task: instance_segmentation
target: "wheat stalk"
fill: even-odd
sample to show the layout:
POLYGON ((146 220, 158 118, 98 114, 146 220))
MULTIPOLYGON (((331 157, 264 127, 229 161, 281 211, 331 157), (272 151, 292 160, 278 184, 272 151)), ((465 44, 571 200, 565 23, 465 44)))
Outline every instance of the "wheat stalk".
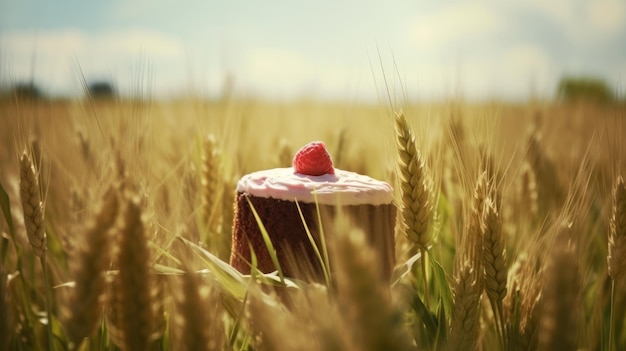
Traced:
POLYGON ((396 146, 399 156, 398 162, 400 186, 402 197, 402 217, 405 231, 405 235, 412 244, 421 251, 422 257, 420 261, 424 285, 424 298, 426 306, 429 307, 429 292, 426 262, 426 256, 429 239, 428 234, 428 226, 431 214, 431 208, 429 203, 430 191, 426 177, 424 163, 416 146, 415 137, 403 113, 401 112, 395 115, 396 146))
POLYGON ((10 308, 10 297, 7 285, 6 273, 5 272, 2 260, 0 260, 0 349, 8 351, 10 342, 14 335, 12 328, 12 314, 10 308))
POLYGON ((485 206, 485 201, 488 195, 489 181, 486 171, 480 174, 475 186, 469 216, 467 228, 467 235, 464 236, 461 243, 462 247, 467 248, 466 254, 470 255, 470 260, 482 257, 483 235, 483 214, 485 206))
POLYGON ((506 349, 505 342, 506 338, 504 326, 503 308, 502 304, 507 292, 507 271, 505 265, 506 258, 504 249, 505 245, 502 233, 502 223, 494 202, 489 197, 485 202, 485 209, 483 215, 483 247, 482 256, 484 271, 485 290, 489 299, 495 318, 502 345, 502 350, 506 349))
POLYGON ((622 177, 618 176, 613 189, 612 202, 612 212, 609 224, 608 253, 607 259, 609 275, 612 279, 610 302, 611 303, 609 327, 609 350, 613 345, 615 317, 614 315, 615 309, 615 288, 616 282, 622 281, 626 271, 626 186, 622 177))
POLYGON ((99 319, 103 303, 103 296, 106 286, 106 278, 105 273, 110 262, 110 243, 112 238, 111 231, 114 226, 117 215, 119 202, 114 188, 110 188, 104 196, 103 205, 85 234, 86 244, 79 254, 74 269, 75 288, 70 292, 66 313, 65 327, 68 339, 77 347, 83 338, 88 337, 93 331, 99 319))
POLYGON ((21 195, 24 220, 27 236, 34 254, 40 258, 44 257, 47 249, 46 234, 43 222, 43 205, 40 196, 40 192, 38 178, 36 174, 35 169, 28 153, 24 151, 20 160, 20 195, 21 195))
POLYGON ((481 273, 474 267, 475 263, 465 260, 458 264, 453 285, 454 304, 447 350, 474 350, 477 345, 479 334, 480 298, 482 293, 481 278, 481 273))
POLYGON ((215 136, 211 134, 204 140, 204 151, 202 155, 202 164, 201 168, 202 176, 201 180, 202 192, 203 224, 210 230, 215 230, 214 219, 218 217, 214 214, 216 204, 220 202, 218 196, 218 185, 219 163, 220 153, 215 136))
POLYGON ((488 184, 487 175, 484 171, 479 177, 476 183, 465 234, 461 239, 455 272, 455 276, 453 284, 454 300, 452 322, 450 328, 450 337, 447 345, 449 350, 471 350, 476 347, 479 335, 480 300, 484 285, 482 258, 483 254, 482 216, 488 184))
POLYGON ((333 254, 336 266, 338 299, 338 304, 341 310, 345 325, 349 325, 353 343, 361 350, 411 350, 410 342, 405 330, 401 326, 399 316, 392 306, 389 297, 389 292, 384 290, 383 277, 380 265, 376 259, 376 255, 372 248, 367 245, 364 233, 358 229, 349 230, 339 221, 335 238, 333 254))
POLYGON ((505 297, 503 302, 504 314, 506 318, 507 341, 507 345, 510 349, 519 350, 529 350, 537 348, 538 338, 537 332, 539 327, 541 298, 541 277, 535 269, 536 264, 525 253, 518 255, 515 262, 511 267, 508 273, 508 280, 507 284, 509 292, 505 297))
POLYGON ((577 254, 570 245, 569 238, 572 229, 564 226, 558 229, 554 243, 554 249, 547 267, 543 283, 543 306, 539 332, 539 350, 576 350, 578 337, 578 310, 579 303, 578 299, 580 288, 577 254))
POLYGON ((182 277, 182 286, 177 296, 177 309, 176 320, 179 330, 179 347, 183 350, 191 351, 216 350, 222 350, 224 332, 222 322, 220 318, 221 309, 217 300, 217 296, 208 286, 204 286, 198 274, 187 269, 182 277))
POLYGON ((151 260, 143 221, 141 215, 138 198, 134 197, 129 197, 126 202, 121 225, 118 232, 119 238, 117 261, 119 272, 115 279, 113 288, 114 314, 114 323, 118 325, 121 336, 121 348, 126 351, 135 350, 147 350, 152 338, 154 320, 152 292, 151 260))
POLYGON ((538 197, 536 176, 532 167, 528 161, 525 161, 522 166, 519 192, 520 202, 520 209, 529 214, 532 219, 538 214, 538 197))
MULTIPOLYGON (((52 312, 52 305, 47 263, 46 255, 47 245, 47 239, 44 226, 43 205, 40 195, 39 178, 36 173, 35 168, 27 152, 25 150, 20 159, 20 196, 21 196, 24 221, 28 238, 34 254, 38 256, 42 267, 45 307, 48 320, 51 320, 52 312)), ((53 334, 51 322, 46 324, 48 344, 48 348, 52 349, 53 345, 53 334)), ((41 161, 41 150, 37 143, 35 156, 41 161)))

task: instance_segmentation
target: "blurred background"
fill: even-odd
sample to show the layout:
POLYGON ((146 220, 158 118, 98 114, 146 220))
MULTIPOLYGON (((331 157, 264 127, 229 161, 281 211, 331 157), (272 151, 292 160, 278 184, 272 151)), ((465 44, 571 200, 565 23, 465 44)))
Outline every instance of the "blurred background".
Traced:
POLYGON ((171 1, 123 0, 94 2, 73 0, 55 1, 18 1, 0 0, 0 82, 2 90, 49 97, 82 97, 87 87, 93 94, 128 96, 143 94, 156 99, 173 99, 190 96, 216 100, 226 95, 273 100, 321 100, 375 103, 388 100, 388 95, 408 101, 434 101, 453 97, 475 101, 496 100, 524 102, 533 99, 554 99, 570 91, 591 90, 601 99, 622 98, 626 66, 626 4, 623 0, 483 1, 341 1, 186 1, 175 4, 171 1))

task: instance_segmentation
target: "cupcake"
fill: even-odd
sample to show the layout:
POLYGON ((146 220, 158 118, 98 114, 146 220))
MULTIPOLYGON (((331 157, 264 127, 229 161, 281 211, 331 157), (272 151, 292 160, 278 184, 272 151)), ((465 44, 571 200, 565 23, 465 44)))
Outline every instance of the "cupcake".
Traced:
POLYGON ((237 186, 230 264, 243 274, 250 274, 253 249, 257 268, 265 274, 276 270, 263 239, 259 224, 253 213, 251 204, 257 213, 271 240, 283 273, 289 277, 318 280, 322 278, 322 267, 307 234, 307 227, 316 244, 320 248, 320 222, 328 241, 335 227, 332 223, 338 211, 349 218, 353 224, 363 230, 368 241, 378 254, 383 274, 388 278, 395 264, 394 233, 396 210, 393 200, 393 188, 387 183, 357 173, 334 168, 330 156, 322 142, 311 142, 299 150, 294 158, 292 167, 263 170, 247 174, 240 179, 237 186))

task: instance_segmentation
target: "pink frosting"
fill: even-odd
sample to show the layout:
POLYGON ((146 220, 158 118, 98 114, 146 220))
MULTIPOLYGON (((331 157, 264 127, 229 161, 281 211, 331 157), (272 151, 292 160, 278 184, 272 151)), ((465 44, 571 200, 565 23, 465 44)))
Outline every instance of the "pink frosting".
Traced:
POLYGON ((314 176, 297 173, 291 168, 277 168, 250 173, 242 177, 237 184, 237 191, 259 197, 270 198, 292 201, 296 200, 301 202, 312 203, 317 200, 319 204, 336 205, 361 205, 366 204, 375 205, 390 204, 393 200, 393 189, 388 183, 374 179, 370 177, 353 172, 335 169, 335 174, 327 174, 319 176, 314 176))

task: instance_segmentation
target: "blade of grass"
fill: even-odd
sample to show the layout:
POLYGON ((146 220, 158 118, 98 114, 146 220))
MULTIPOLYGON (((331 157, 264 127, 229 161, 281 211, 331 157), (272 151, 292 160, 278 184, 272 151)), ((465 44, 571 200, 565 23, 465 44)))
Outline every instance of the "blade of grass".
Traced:
MULTIPOLYGON (((322 258, 321 254, 317 245, 314 239, 306 222, 302 211, 298 201, 297 202, 297 198, 295 201, 301 220, 303 224, 309 240, 318 260, 322 266, 323 271, 326 284, 326 286, 330 286, 331 280, 330 281, 329 267, 327 263, 328 261, 322 258)), ((323 232, 321 220, 321 217, 318 216, 320 230, 320 234, 323 238, 323 232)), ((318 215, 319 216, 319 206, 318 208, 318 215)), ((325 245, 323 245, 323 249, 325 249, 325 245)), ((317 200, 316 205, 317 207, 317 200)))
POLYGON ((209 266, 209 270, 218 282, 221 288, 233 297, 235 297, 238 301, 242 301, 246 295, 248 284, 241 273, 231 266, 206 250, 198 245, 182 237, 176 237, 182 242, 192 248, 194 252, 202 258, 205 263, 209 266))
MULTIPOLYGON (((328 276, 330 279, 330 263, 325 237, 325 233, 322 221, 321 214, 317 197, 317 193, 313 192, 316 208, 318 222, 320 234, 320 241, 322 248, 322 252, 324 260, 324 267, 326 268, 328 276)), ((329 279, 328 284, 332 284, 332 280, 329 279)), ((327 286, 330 287, 330 285, 327 286)))
POLYGON ((276 251, 272 243, 268 233, 249 197, 246 198, 261 232, 261 234, 272 261, 274 265, 278 272, 279 277, 281 282, 284 283, 284 275, 277 257, 276 251))
POLYGON ((416 254, 411 257, 403 264, 395 268, 392 274, 391 286, 394 286, 400 282, 405 276, 411 272, 413 267, 418 260, 422 257, 422 252, 418 251, 416 254))
POLYGON ((432 268, 434 285, 438 292, 443 305, 445 315, 451 315, 453 303, 452 291, 450 290, 450 286, 447 280, 445 271, 439 262, 433 258, 431 254, 431 266, 432 268))

